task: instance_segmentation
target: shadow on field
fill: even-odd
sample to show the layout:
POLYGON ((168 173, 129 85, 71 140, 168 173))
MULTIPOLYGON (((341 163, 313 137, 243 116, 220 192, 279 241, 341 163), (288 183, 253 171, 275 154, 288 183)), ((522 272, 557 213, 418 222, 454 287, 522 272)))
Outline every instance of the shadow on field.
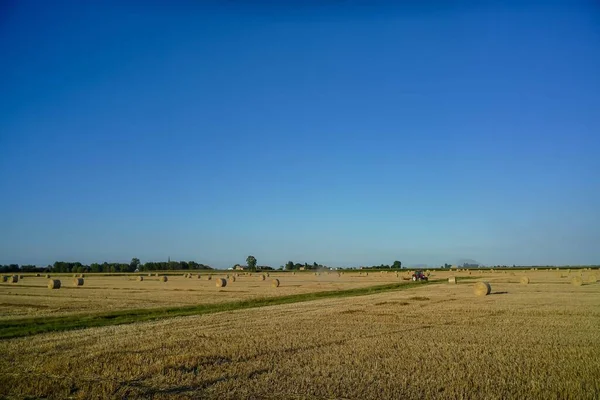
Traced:
POLYGON ((508 294, 508 292, 506 291, 502 291, 504 292, 495 292, 489 294, 491 295, 495 295, 508 294))

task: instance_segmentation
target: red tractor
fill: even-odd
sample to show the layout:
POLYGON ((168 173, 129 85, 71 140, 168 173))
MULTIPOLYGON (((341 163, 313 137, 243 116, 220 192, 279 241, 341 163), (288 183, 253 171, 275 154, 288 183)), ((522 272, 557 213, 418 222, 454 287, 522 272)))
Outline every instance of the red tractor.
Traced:
POLYGON ((423 271, 415 271, 412 275, 412 281, 428 281, 428 278, 423 271))

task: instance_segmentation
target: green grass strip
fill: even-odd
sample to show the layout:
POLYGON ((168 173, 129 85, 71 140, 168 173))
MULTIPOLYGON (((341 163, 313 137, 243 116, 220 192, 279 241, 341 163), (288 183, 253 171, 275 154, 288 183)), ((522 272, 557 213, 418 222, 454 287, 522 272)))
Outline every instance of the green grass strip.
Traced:
POLYGON ((411 282, 409 283, 397 283, 360 288, 332 291, 328 291, 289 295, 276 297, 259 298, 233 302, 166 308, 127 310, 86 315, 75 315, 27 318, 0 322, 0 339, 29 336, 46 332, 55 332, 113 325, 117 325, 182 316, 198 315, 277 305, 311 301, 330 298, 361 296, 396 290, 407 289, 427 284, 427 282, 411 282))

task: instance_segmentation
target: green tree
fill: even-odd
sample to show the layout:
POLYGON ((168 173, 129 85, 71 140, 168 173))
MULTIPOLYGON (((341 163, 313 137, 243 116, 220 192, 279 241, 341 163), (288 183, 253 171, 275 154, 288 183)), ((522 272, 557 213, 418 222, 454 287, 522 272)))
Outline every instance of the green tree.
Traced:
POLYGON ((292 261, 288 261, 286 265, 285 264, 285 269, 288 270, 293 270, 294 268, 294 263, 292 261))
POLYGON ((254 256, 250 255, 249 255, 246 260, 248 268, 252 271, 256 271, 257 260, 254 256))
POLYGON ((139 259, 137 258, 132 258, 131 262, 130 263, 130 268, 129 268, 131 272, 132 272, 139 268, 140 264, 141 264, 139 259))
POLYGON ((393 262, 392 267, 393 268, 401 269, 402 268, 402 264, 401 262, 396 260, 396 261, 393 262))

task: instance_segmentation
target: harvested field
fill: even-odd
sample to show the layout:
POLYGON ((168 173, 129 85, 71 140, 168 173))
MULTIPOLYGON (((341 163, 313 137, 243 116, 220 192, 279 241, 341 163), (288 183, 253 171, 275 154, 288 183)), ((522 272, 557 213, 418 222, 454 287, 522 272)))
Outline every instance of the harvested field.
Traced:
POLYGON ((338 298, 236 311, 58 333, 51 333, 1 341, 0 396, 134 398, 358 398, 362 399, 431 398, 503 398, 597 398, 600 393, 600 289, 598 284, 571 285, 569 280, 543 282, 542 271, 534 271, 536 283, 527 285, 487 276, 493 287, 491 295, 478 297, 473 294, 474 281, 454 285, 438 284, 354 298, 338 298), (139 340, 151 331, 152 340, 139 340), (420 376, 416 385, 413 376, 420 376))
POLYGON ((201 279, 186 279, 183 275, 163 274, 168 276, 167 282, 161 282, 157 276, 145 277, 142 281, 138 280, 139 275, 108 276, 92 274, 87 274, 84 285, 76 288, 69 284, 73 281, 72 274, 53 274, 53 278, 70 283, 50 292, 47 288, 48 278, 29 276, 24 280, 14 284, 0 284, 0 321, 14 318, 56 315, 85 314, 92 312, 105 312, 121 310, 187 306, 199 304, 217 303, 268 297, 359 288, 402 281, 393 274, 372 274, 368 276, 360 276, 358 272, 345 274, 340 277, 334 274, 323 274, 316 276, 310 272, 293 274, 289 273, 271 273, 269 277, 279 279, 280 283, 279 287, 272 287, 271 280, 262 281, 258 276, 239 275, 233 284, 223 288, 217 288, 214 279, 224 275, 215 273, 213 279, 209 280, 204 278, 211 276, 205 273, 201 279), (21 304, 19 308, 2 306, 1 304, 21 304), (36 306, 41 304, 45 305, 44 310, 36 306))

